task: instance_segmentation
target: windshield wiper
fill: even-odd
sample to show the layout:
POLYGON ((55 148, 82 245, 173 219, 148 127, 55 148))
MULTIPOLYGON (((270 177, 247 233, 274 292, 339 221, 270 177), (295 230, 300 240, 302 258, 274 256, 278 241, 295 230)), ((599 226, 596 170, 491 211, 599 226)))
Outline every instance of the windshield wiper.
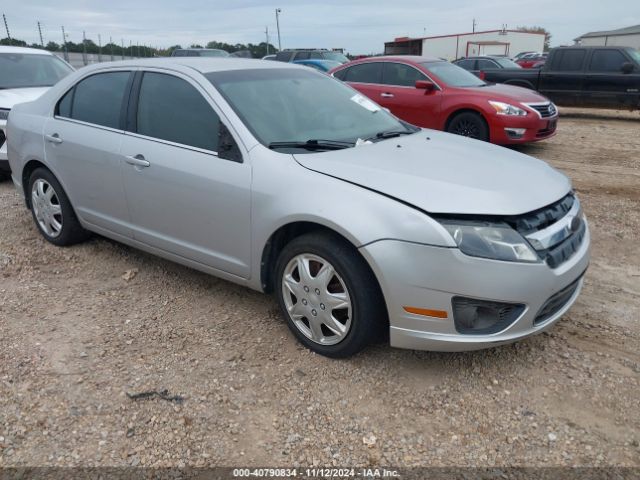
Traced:
POLYGON ((306 141, 285 141, 271 142, 267 147, 271 149, 288 148, 298 148, 310 150, 338 150, 352 147, 356 144, 353 142, 333 140, 310 139, 306 141))
POLYGON ((408 135, 416 132, 418 130, 393 130, 387 131, 379 132, 373 136, 364 140, 367 141, 383 140, 385 139, 397 137, 403 135, 408 135))

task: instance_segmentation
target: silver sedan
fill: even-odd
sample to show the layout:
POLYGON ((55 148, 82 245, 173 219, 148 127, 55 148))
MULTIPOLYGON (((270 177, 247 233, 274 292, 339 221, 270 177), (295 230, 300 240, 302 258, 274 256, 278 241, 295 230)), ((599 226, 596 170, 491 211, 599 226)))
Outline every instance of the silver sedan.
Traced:
POLYGON ((8 153, 14 184, 24 196, 39 230, 48 241, 63 247, 83 240, 93 232, 254 289, 275 294, 291 331, 307 348, 331 357, 351 356, 373 341, 386 340, 396 347, 452 351, 491 347, 538 333, 554 324, 576 300, 589 259, 589 234, 586 220, 568 178, 540 160, 489 144, 409 126, 336 79, 292 64, 238 59, 176 58, 128 61, 90 66, 64 79, 36 101, 15 106, 8 119, 8 153))

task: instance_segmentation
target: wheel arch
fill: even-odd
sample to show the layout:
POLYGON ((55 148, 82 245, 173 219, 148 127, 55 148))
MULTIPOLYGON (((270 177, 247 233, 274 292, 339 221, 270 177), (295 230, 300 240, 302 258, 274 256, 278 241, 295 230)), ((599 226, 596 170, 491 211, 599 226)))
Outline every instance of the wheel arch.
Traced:
POLYGON ((55 175, 47 165, 40 161, 35 159, 30 159, 32 160, 27 161, 22 170, 21 179, 25 200, 27 208, 31 208, 31 201, 30 194, 28 190, 29 186, 29 180, 33 172, 38 168, 44 168, 50 172, 55 176, 55 175))
POLYGON ((463 107, 455 110, 449 113, 445 122, 444 131, 447 132, 452 121, 457 115, 464 113, 471 113, 479 115, 485 124, 489 133, 489 138, 491 138, 491 125, 486 116, 484 112, 479 109, 470 107, 463 107))
POLYGON ((303 235, 314 232, 327 234, 335 236, 351 246, 364 262, 371 271, 379 287, 381 287, 380 283, 373 269, 367 260, 360 253, 356 244, 344 234, 331 227, 315 221, 292 221, 281 226, 271 234, 262 249, 260 267, 260 281, 262 289, 265 293, 269 293, 273 292, 275 284, 275 268, 278 257, 285 246, 294 239, 303 235))

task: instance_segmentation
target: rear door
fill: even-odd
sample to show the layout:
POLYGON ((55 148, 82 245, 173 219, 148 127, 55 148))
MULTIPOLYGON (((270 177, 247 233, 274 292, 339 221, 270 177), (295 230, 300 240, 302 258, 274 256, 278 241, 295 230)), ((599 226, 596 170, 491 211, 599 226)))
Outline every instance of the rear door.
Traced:
POLYGON ((44 129, 46 158, 63 184, 77 214, 85 221, 96 227, 129 237, 131 233, 122 180, 120 149, 124 136, 123 128, 124 114, 133 75, 128 69, 94 74, 81 80, 59 100, 52 118, 47 119, 44 129))
POLYGON ((382 77, 383 62, 367 62, 365 63, 357 64, 337 72, 335 76, 346 82, 351 86, 374 101, 380 104, 381 94, 383 92, 382 77))
POLYGON ((249 278, 250 234, 251 169, 249 164, 243 162, 241 154, 234 160, 225 159, 218 153, 220 138, 229 139, 238 151, 238 144, 205 90, 191 79, 181 74, 158 71, 146 71, 137 75, 132 94, 133 100, 127 120, 127 131, 121 148, 122 159, 125 163, 123 173, 126 195, 131 215, 134 238, 146 244, 242 278, 249 278))
POLYGON ((632 107, 637 108, 640 97, 640 73, 636 68, 634 72, 623 73, 623 64, 633 62, 623 50, 611 49, 594 49, 589 61, 584 83, 584 105, 599 108, 611 108, 632 107))
POLYGON ((557 104, 567 106, 576 106, 580 105, 583 99, 582 91, 583 87, 584 73, 587 57, 587 50, 583 48, 564 48, 555 51, 552 56, 550 64, 548 61, 546 67, 540 72, 539 91, 547 96, 557 104))
POLYGON ((441 94, 439 90, 429 91, 415 88, 416 81, 431 81, 425 73, 410 65, 394 62, 384 62, 383 67, 382 82, 384 86, 377 100, 379 104, 388 109, 399 118, 415 125, 426 128, 437 128, 439 124, 438 117, 440 112, 441 94))

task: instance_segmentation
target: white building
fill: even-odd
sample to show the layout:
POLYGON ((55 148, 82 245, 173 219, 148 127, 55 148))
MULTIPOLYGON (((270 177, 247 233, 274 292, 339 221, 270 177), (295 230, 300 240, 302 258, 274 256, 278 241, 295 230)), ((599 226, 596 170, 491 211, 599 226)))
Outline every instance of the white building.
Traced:
POLYGON ((418 38, 401 37, 385 44, 385 55, 419 55, 443 58, 451 61, 459 58, 480 55, 502 55, 513 56, 523 51, 542 52, 544 48, 545 34, 525 32, 507 29, 418 38))
POLYGON ((639 25, 614 30, 593 32, 587 33, 573 40, 578 44, 585 46, 611 46, 632 47, 640 50, 640 25, 639 25))

